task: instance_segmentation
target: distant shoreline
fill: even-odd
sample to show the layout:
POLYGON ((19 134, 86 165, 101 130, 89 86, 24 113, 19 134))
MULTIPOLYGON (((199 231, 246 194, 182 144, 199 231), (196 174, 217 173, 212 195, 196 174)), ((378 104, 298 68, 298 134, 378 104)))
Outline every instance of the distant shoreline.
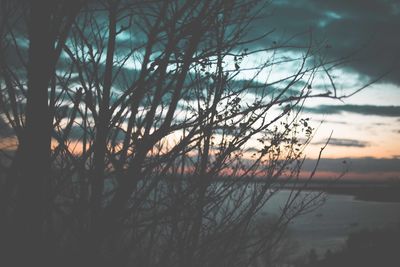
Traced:
MULTIPOLYGON (((314 183, 312 182, 303 190, 308 191, 321 191, 330 194, 344 195, 353 196, 355 200, 368 201, 378 202, 395 203, 400 203, 400 187, 397 185, 383 184, 373 183, 349 184, 345 182, 344 183, 340 182, 324 185, 319 184, 321 183, 314 183)), ((290 185, 284 187, 287 189, 294 189, 290 185)))
MULTIPOLYGON (((272 186, 278 189, 285 189, 287 190, 298 189, 306 191, 314 191, 325 192, 329 194, 347 195, 352 196, 357 200, 366 201, 385 202, 400 203, 400 181, 396 180, 390 181, 357 180, 348 180, 344 179, 340 180, 313 179, 308 181, 299 179, 301 180, 283 181, 275 181, 272 186)), ((262 178, 252 179, 252 182, 259 183, 269 182, 262 179, 262 178)), ((243 182, 250 182, 244 178, 242 178, 237 181, 243 180, 243 182)), ((230 179, 220 178, 219 181, 225 181, 230 179)))
POLYGON ((383 202, 387 202, 400 203, 400 188, 393 188, 389 187, 383 188, 357 187, 359 188, 334 188, 322 190, 325 192, 331 194, 349 195, 354 196, 356 200, 368 201, 383 202))

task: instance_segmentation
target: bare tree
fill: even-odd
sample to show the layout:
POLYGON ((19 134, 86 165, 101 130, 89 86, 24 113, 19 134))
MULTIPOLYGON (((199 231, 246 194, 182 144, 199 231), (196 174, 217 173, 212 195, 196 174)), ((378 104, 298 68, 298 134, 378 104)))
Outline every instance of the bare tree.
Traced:
MULTIPOLYGON (((1 102, 8 122, 15 130, 19 143, 13 166, 19 166, 16 172, 9 171, 7 183, 16 185, 18 191, 8 190, 9 205, 5 205, 10 222, 17 221, 16 229, 25 229, 20 240, 29 240, 27 247, 33 248, 35 242, 45 241, 53 246, 55 253, 73 254, 77 264, 135 264, 143 266, 254 266, 260 257, 274 251, 288 223, 295 217, 320 203, 319 194, 301 192, 308 183, 299 184, 301 167, 304 161, 303 150, 312 137, 313 130, 308 118, 301 118, 301 110, 305 100, 313 97, 340 98, 336 93, 312 91, 312 84, 316 75, 325 74, 331 79, 329 72, 348 58, 332 59, 326 56, 325 43, 313 40, 311 32, 303 33, 310 37, 307 44, 297 47, 300 56, 285 56, 285 49, 292 47, 293 37, 259 48, 249 49, 255 41, 268 40, 273 31, 252 38, 247 34, 264 4, 260 1, 136 1, 110 0, 85 4, 80 1, 69 7, 69 2, 54 1, 42 10, 33 4, 29 11, 29 57, 27 62, 20 58, 21 69, 26 69, 26 75, 13 69, 5 58, 1 60, 2 80, 1 102), (257 224, 257 216, 280 189, 292 187, 279 216, 255 237, 249 237, 257 224), (269 76, 274 67, 290 63, 298 68, 288 76, 273 80, 269 76), (266 57, 259 65, 243 66, 243 61, 255 55, 266 57), (39 159, 40 165, 29 159, 33 156, 39 159), (248 77, 240 78, 246 72, 248 77)), ((20 54, 21 44, 15 40, 25 32, 9 23, 19 15, 14 15, 1 30, 1 46, 20 54)), ((26 6, 18 4, 15 12, 23 17, 26 6)), ((306 181, 314 177, 314 170, 306 181)))
POLYGON ((27 259, 41 257, 40 247, 34 244, 44 242, 42 228, 47 211, 50 186, 50 147, 54 108, 54 93, 55 87, 49 84, 54 75, 55 67, 71 26, 82 4, 81 1, 56 1, 22 2, 2 1, 2 42, 2 48, 6 49, 13 41, 17 46, 13 52, 20 53, 18 42, 14 34, 11 23, 26 28, 30 45, 27 52, 28 60, 22 63, 26 68, 26 78, 16 81, 11 70, 3 60, 2 65, 2 72, 7 89, 12 112, 12 117, 8 114, 10 124, 14 126, 18 139, 19 145, 14 161, 14 179, 16 194, 16 200, 13 224, 15 229, 10 245, 18 247, 18 251, 21 251, 28 255, 27 259), (18 110, 16 96, 13 87, 21 85, 26 83, 26 91, 22 93, 27 97, 23 113, 18 110), (6 20, 9 11, 16 13, 13 21, 6 20), (21 17, 26 17, 26 26, 21 23, 21 17), (4 36, 12 37, 10 43, 4 36), (48 87, 52 87, 49 97, 48 87))

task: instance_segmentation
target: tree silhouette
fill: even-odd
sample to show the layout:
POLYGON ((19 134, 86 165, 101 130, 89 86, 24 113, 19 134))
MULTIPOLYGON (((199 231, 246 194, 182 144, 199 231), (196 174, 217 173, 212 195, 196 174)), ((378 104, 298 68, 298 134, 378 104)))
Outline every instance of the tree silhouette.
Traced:
POLYGON ((394 227, 389 227, 377 229, 366 229, 356 232, 350 233, 344 247, 333 252, 332 253, 329 249, 326 254, 322 259, 300 265, 298 266, 319 266, 323 267, 340 266, 397 266, 400 259, 399 254, 399 241, 400 229, 398 225, 394 227))
MULTIPOLYGON (((40 254, 35 244, 43 241, 42 227, 48 205, 49 190, 50 147, 52 123, 53 119, 51 115, 54 111, 54 86, 52 86, 50 100, 48 96, 48 90, 57 62, 71 26, 82 4, 81 1, 40 1, 36 3, 29 3, 6 1, 2 1, 2 34, 7 35, 11 29, 12 23, 19 24, 18 18, 7 21, 9 11, 14 12, 16 16, 25 16, 20 9, 28 10, 26 17, 27 24, 26 28, 29 40, 29 47, 27 52, 28 60, 23 64, 26 68, 26 103, 23 120, 18 113, 16 94, 9 90, 13 90, 14 84, 11 71, 6 62, 2 62, 2 73, 9 93, 8 98, 13 113, 12 118, 8 116, 10 122, 13 126, 18 137, 19 145, 14 161, 14 181, 16 188, 16 204, 13 223, 16 230, 12 239, 16 246, 30 258, 37 258, 40 254), (32 160, 33 155, 37 160, 32 160)), ((2 48, 6 49, 8 45, 5 38, 6 43, 2 43, 2 48)))
MULTIPOLYGON (((134 1, 111 0, 107 1, 53 1, 43 4, 2 1, 1 48, 1 99, 4 115, 18 139, 18 148, 4 178, 7 185, 4 212, 8 220, 3 230, 13 229, 3 243, 13 257, 22 252, 30 256, 21 260, 46 260, 50 262, 68 258, 67 264, 100 266, 134 264, 144 266, 249 266, 261 257, 270 258, 288 223, 295 217, 320 203, 319 193, 300 193, 308 183, 299 184, 304 148, 312 137, 313 129, 308 118, 301 118, 301 110, 305 100, 312 97, 341 98, 336 93, 313 91, 311 86, 317 73, 326 73, 335 89, 330 72, 347 58, 332 59, 327 56, 324 42, 313 41, 311 31, 309 44, 295 47, 303 52, 299 57, 285 56, 284 52, 291 44, 292 37, 260 48, 252 45, 259 40, 270 41, 273 30, 252 38, 248 33, 264 5, 258 1, 134 1), (279 216, 255 237, 249 238, 249 233, 255 232, 258 211, 267 205, 279 189, 293 186, 279 216), (273 80, 267 77, 273 68, 288 63, 297 66, 291 75, 273 80), (242 62, 253 55, 266 57, 262 63, 248 68, 242 62), (24 38, 30 42, 27 50, 19 40, 24 38), (16 55, 10 59, 4 55, 8 52, 16 55)), ((306 180, 314 177, 315 169, 306 180)))

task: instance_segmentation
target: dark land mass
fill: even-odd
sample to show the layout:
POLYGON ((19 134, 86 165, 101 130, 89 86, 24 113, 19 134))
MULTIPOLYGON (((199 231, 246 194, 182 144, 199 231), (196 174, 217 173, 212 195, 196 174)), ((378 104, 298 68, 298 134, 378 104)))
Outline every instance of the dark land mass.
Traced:
POLYGON ((350 195, 355 197, 355 199, 365 201, 388 202, 400 202, 400 183, 397 181, 380 182, 370 181, 350 181, 352 180, 345 181, 323 182, 316 180, 308 184, 306 190, 318 191, 322 191, 331 194, 350 195))
POLYGON ((362 186, 354 188, 330 188, 323 190, 329 193, 336 194, 354 195, 357 200, 369 201, 388 202, 400 202, 400 188, 390 187, 391 186, 373 187, 365 187, 362 186))
POLYGON ((341 249, 337 251, 332 251, 328 250, 325 255, 321 258, 317 256, 314 250, 311 250, 303 263, 294 264, 297 267, 336 267, 340 266, 347 267, 376 267, 380 266, 385 267, 396 267, 400 266, 400 224, 398 227, 375 229, 366 229, 352 233, 348 237, 345 246, 341 249))
MULTIPOLYGON (((400 202, 400 180, 396 179, 390 180, 355 180, 345 179, 337 180, 317 179, 318 178, 310 180, 289 180, 281 179, 281 182, 273 182, 271 187, 277 189, 313 191, 325 192, 331 194, 347 195, 354 196, 356 200, 383 202, 400 202)), ((266 183, 271 182, 267 179, 260 178, 233 178, 231 177, 227 178, 221 177, 216 181, 223 182, 232 182, 233 179, 237 179, 237 182, 249 183, 249 179, 255 183, 266 183)))

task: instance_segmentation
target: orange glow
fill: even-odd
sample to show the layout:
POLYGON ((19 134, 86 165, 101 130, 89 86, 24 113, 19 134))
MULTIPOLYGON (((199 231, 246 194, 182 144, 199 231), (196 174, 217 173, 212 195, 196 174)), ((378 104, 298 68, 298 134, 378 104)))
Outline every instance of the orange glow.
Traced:
MULTIPOLYGON (((400 142, 394 142, 389 148, 385 142, 392 142, 392 140, 387 140, 376 146, 364 147, 353 147, 327 146, 322 155, 323 158, 361 158, 365 157, 384 158, 393 158, 393 155, 400 150, 400 142)), ((366 180, 386 180, 400 177, 400 172, 371 172, 370 173, 349 171, 344 175, 343 179, 366 180)), ((0 138, 0 150, 12 152, 18 147, 18 141, 16 137, 0 138)), ((68 151, 73 155, 80 155, 83 151, 83 145, 81 141, 77 140, 71 140, 67 142, 68 151)), ((317 171, 313 177, 317 179, 336 179, 340 174, 340 170, 336 171, 317 171)), ((306 151, 307 158, 317 158, 321 145, 314 145, 309 146, 306 151)), ((234 170, 231 168, 227 168, 221 175, 229 175, 234 174, 239 175, 243 174, 243 171, 234 170)), ((302 171, 299 178, 306 179, 311 175, 310 171, 302 171)), ((55 149, 59 144, 58 140, 52 139, 51 142, 51 149, 55 149)), ((251 159, 251 153, 245 153, 243 156, 244 159, 251 159)), ((196 156, 194 151, 188 153, 189 158, 190 157, 196 156)), ((118 145, 113 148, 115 152, 122 148, 118 145)), ((193 169, 189 169, 185 172, 193 172, 193 169)), ((176 138, 171 138, 171 140, 176 142, 176 138)), ((86 146, 87 150, 91 144, 87 144, 86 146)), ((152 151, 151 153, 157 153, 157 151, 152 151)), ((165 146, 163 149, 167 149, 165 146)))
POLYGON ((0 150, 5 151, 15 151, 18 145, 18 141, 16 137, 8 137, 4 138, 0 138, 0 150))
MULTIPOLYGON (((346 172, 342 178, 340 179, 349 180, 382 180, 386 180, 395 179, 399 177, 400 177, 400 172, 371 172, 365 173, 357 172, 353 172, 349 171, 351 172, 346 172)), ((317 171, 314 176, 315 179, 334 179, 339 177, 340 173, 331 171, 317 171)), ((311 172, 309 171, 302 171, 301 176, 301 178, 307 178, 310 176, 311 172)))

